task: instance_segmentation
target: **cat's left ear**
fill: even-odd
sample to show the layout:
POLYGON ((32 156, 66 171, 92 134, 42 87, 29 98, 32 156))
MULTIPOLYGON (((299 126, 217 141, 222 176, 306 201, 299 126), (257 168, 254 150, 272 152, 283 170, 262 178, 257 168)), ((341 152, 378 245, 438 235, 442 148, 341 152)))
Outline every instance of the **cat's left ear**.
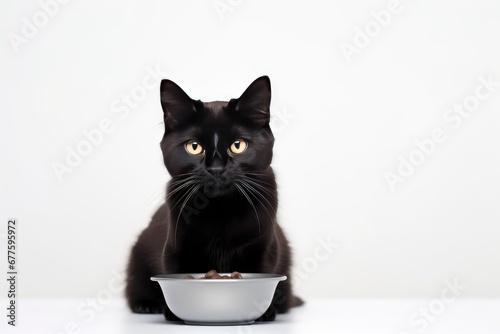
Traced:
POLYGON ((170 129, 174 129, 179 125, 186 124, 196 117, 196 112, 195 101, 190 98, 177 84, 170 80, 166 79, 161 81, 160 92, 161 103, 164 114, 164 119, 166 127, 170 129))
POLYGON ((263 126, 268 125, 270 120, 271 86, 269 76, 261 76, 252 82, 242 95, 237 99, 237 103, 235 107, 235 112, 239 113, 243 117, 248 118, 258 125, 263 126))

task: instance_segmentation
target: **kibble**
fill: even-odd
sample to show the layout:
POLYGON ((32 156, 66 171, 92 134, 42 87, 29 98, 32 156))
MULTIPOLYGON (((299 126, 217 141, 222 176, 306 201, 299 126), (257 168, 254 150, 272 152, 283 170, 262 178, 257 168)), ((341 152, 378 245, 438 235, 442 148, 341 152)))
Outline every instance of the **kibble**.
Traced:
MULTIPOLYGON (((243 279, 242 274, 236 271, 231 273, 231 275, 221 275, 215 270, 211 270, 208 272, 203 276, 198 279, 243 279)), ((185 279, 194 279, 196 278, 190 275, 188 275, 183 278, 185 279)))

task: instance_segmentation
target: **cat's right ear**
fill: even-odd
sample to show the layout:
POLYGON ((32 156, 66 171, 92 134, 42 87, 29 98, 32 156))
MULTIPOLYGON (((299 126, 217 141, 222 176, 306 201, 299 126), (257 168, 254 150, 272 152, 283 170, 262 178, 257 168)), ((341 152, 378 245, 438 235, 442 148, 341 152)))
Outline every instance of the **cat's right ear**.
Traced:
POLYGON ((270 119, 271 86, 269 76, 261 76, 252 82, 242 95, 237 99, 237 103, 234 110, 243 117, 245 117, 260 126, 264 126, 269 125, 270 119))
POLYGON ((170 80, 166 79, 161 81, 160 90, 161 103, 164 115, 164 120, 166 129, 174 129, 179 125, 191 121, 192 118, 196 117, 196 112, 195 101, 190 98, 177 84, 170 80))

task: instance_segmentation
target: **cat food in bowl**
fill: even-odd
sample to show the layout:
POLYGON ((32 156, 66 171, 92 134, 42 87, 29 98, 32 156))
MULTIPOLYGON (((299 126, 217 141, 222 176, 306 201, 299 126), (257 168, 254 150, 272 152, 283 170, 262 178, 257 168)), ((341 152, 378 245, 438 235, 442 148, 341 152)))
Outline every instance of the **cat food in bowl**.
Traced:
MULTIPOLYGON (((201 279, 239 279, 243 278, 242 275, 238 272, 234 272, 229 275, 221 275, 215 270, 211 270, 201 277, 198 278, 201 279)), ((196 278, 190 275, 186 275, 183 279, 194 279, 196 278)))
POLYGON ((274 274, 250 273, 241 273, 237 272, 220 274, 213 270, 205 274, 201 273, 177 274, 158 275, 150 278, 159 283, 164 295, 167 305, 173 313, 187 324, 210 325, 233 325, 250 324, 263 315, 271 303, 277 284, 281 281, 286 280, 286 276, 274 274))

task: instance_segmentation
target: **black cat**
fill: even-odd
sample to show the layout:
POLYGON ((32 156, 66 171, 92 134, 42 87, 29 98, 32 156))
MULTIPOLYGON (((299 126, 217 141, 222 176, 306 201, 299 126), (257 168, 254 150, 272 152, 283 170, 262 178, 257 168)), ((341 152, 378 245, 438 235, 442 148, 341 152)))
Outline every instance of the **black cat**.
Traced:
POLYGON ((161 103, 164 113, 165 133, 161 143, 165 166, 172 177, 167 186, 166 203, 159 208, 148 227, 142 232, 132 250, 129 262, 126 294, 130 308, 137 313, 164 313, 167 320, 177 320, 166 305, 158 283, 150 281, 150 277, 157 274, 207 272, 212 269, 222 272, 276 273, 288 276, 288 280, 279 283, 271 306, 259 320, 266 321, 274 320, 276 313, 286 312, 290 307, 302 304, 302 300, 292 295, 290 276, 291 256, 288 242, 276 219, 278 202, 275 178, 271 165, 274 138, 269 125, 271 92, 269 77, 264 76, 255 80, 238 99, 232 99, 228 102, 204 102, 192 100, 180 87, 170 80, 162 80, 161 85, 161 103))

